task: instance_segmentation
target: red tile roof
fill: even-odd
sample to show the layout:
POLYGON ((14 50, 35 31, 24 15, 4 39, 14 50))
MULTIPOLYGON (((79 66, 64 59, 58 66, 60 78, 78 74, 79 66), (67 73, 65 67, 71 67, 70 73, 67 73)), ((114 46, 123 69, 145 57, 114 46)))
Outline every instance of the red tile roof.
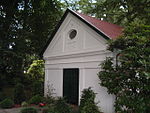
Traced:
POLYGON ((114 24, 104 21, 97 19, 93 17, 89 16, 86 15, 81 13, 76 12, 74 12, 90 24, 92 24, 92 26, 96 27, 96 28, 107 36, 112 39, 115 39, 122 34, 123 27, 117 26, 119 25, 114 24))

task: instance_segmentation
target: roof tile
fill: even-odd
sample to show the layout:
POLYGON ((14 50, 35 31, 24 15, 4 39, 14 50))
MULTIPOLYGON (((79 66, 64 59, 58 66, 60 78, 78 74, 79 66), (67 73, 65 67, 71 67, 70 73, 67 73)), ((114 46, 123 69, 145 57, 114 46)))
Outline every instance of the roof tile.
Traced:
POLYGON ((86 21, 91 24, 106 35, 110 38, 113 39, 115 39, 122 34, 123 27, 117 26, 119 25, 114 24, 101 20, 97 19, 93 17, 89 16, 86 15, 81 13, 75 12, 77 14, 81 17, 86 21))

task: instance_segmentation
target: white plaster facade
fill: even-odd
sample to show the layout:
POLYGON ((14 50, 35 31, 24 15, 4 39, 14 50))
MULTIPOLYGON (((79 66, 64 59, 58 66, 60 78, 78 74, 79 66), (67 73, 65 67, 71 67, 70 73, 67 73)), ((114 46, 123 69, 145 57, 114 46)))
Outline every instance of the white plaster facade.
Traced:
POLYGON ((100 81, 97 74, 100 70, 100 68, 99 64, 106 59, 107 56, 111 56, 114 54, 106 50, 107 46, 107 40, 106 40, 87 25, 75 16, 70 13, 68 13, 65 19, 57 31, 53 38, 51 42, 45 51, 43 55, 43 57, 45 61, 45 95, 47 91, 47 87, 48 83, 53 85, 53 86, 55 90, 55 95, 53 96, 62 96, 63 94, 63 69, 66 68, 79 68, 79 99, 80 101, 81 91, 86 88, 91 87, 93 87, 92 88, 96 94, 97 93, 95 102, 99 102, 99 106, 101 110, 105 113, 112 113, 114 112, 114 108, 113 106, 115 98, 113 95, 109 95, 106 88, 102 87, 99 85, 100 81), (71 29, 76 29, 77 31, 77 36, 73 39, 71 40, 68 35, 68 34, 71 29))

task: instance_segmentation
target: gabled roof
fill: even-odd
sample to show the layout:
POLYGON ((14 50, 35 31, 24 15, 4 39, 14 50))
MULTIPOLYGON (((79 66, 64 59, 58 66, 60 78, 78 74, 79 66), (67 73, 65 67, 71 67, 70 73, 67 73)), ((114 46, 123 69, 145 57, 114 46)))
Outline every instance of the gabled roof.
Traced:
POLYGON ((109 23, 105 21, 100 20, 93 17, 89 16, 73 11, 69 9, 68 8, 58 24, 57 25, 54 31, 48 40, 40 55, 41 57, 45 51, 53 38, 55 35, 57 31, 65 19, 69 12, 70 13, 72 14, 86 24, 99 34, 104 38, 108 40, 111 39, 115 39, 122 34, 122 32, 123 28, 117 25, 109 23))

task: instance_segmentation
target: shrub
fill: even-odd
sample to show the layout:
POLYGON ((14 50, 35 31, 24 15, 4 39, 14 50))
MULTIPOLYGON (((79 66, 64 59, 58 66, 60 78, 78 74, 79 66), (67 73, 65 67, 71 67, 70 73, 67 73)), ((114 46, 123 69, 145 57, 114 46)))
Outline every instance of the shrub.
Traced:
POLYGON ((37 109, 32 107, 26 107, 28 108, 24 108, 19 112, 22 113, 38 113, 37 109))
POLYGON ((43 110, 43 113, 73 113, 72 109, 71 108, 66 102, 63 98, 59 97, 56 101, 55 99, 55 103, 49 105, 48 108, 48 109, 43 110))
POLYGON ((32 88, 33 94, 33 95, 37 95, 40 94, 38 95, 43 96, 44 92, 44 83, 40 81, 35 81, 33 84, 32 88))
POLYGON ((28 103, 24 101, 24 102, 21 103, 22 108, 23 107, 27 107, 28 105, 28 103))
POLYGON ((60 112, 56 112, 58 111, 53 108, 55 107, 51 107, 46 111, 43 113, 58 113, 60 112))
POLYGON ((54 111, 57 113, 72 113, 71 107, 69 106, 63 98, 59 97, 54 106, 54 111))
POLYGON ((55 110, 54 109, 54 105, 51 106, 48 106, 48 108, 44 108, 42 111, 42 113, 60 113, 55 110))
POLYGON ((3 92, 0 92, 0 101, 4 100, 5 98, 5 96, 3 92))
POLYGON ((43 101, 43 97, 40 96, 40 95, 36 95, 32 97, 29 101, 30 104, 38 104, 42 102, 43 101))
POLYGON ((23 84, 19 83, 15 86, 14 93, 14 102, 17 104, 21 104, 21 102, 25 101, 25 95, 24 88, 23 84))
POLYGON ((51 104, 55 103, 55 98, 48 97, 44 97, 43 100, 43 102, 50 105, 51 104))
POLYGON ((79 113, 79 107, 75 105, 70 105, 72 110, 72 113, 79 113))
POLYGON ((52 95, 56 94, 54 93, 55 89, 54 90, 53 84, 49 84, 49 82, 48 82, 46 95, 44 103, 45 101, 47 104, 51 104, 55 102, 55 97, 52 95))
POLYGON ((5 98, 13 99, 14 95, 14 88, 10 86, 5 86, 4 88, 3 86, 2 95, 2 100, 7 99, 5 98))
POLYGON ((49 108, 43 108, 42 111, 42 113, 50 113, 49 110, 49 108))
POLYGON ((100 112, 98 108, 98 107, 94 101, 95 99, 96 95, 91 88, 90 86, 88 89, 84 89, 82 92, 80 103, 80 106, 79 107, 80 113, 100 113, 100 112))
POLYGON ((14 103, 11 99, 4 99, 4 100, 0 102, 0 107, 3 108, 9 108, 13 107, 14 103))

